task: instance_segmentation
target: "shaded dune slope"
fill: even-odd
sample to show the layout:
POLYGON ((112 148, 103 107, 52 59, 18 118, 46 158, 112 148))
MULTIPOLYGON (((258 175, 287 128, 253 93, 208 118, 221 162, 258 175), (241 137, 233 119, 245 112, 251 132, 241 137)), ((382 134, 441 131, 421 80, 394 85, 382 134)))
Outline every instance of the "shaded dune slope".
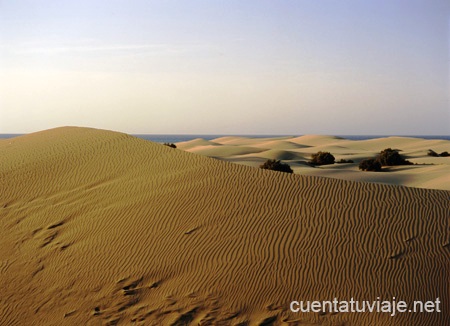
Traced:
POLYGON ((281 160, 300 160, 305 158, 299 153, 298 153, 291 151, 285 150, 272 149, 259 153, 259 157, 268 159, 281 160))
POLYGON ((449 222, 450 192, 374 184, 280 173, 233 164, 174 149, 119 133, 92 129, 65 127, 32 134, 0 143, 0 286, 0 325, 30 324, 49 325, 117 324, 174 325, 196 324, 247 325, 449 325, 449 297, 450 247, 449 222), (393 296, 404 301, 441 299, 442 313, 399 314, 394 317, 382 313, 346 314, 290 313, 288 304, 293 300, 315 300, 348 299, 375 300, 378 296, 389 300, 393 296))

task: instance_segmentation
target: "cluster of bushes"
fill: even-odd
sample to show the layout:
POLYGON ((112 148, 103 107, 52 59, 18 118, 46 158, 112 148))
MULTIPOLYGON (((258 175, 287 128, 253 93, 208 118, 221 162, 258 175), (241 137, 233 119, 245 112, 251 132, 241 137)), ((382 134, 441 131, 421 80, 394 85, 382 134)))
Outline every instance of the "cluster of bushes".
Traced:
MULTIPOLYGON (((363 171, 382 171, 382 167, 386 166, 411 165, 414 164, 401 156, 398 150, 387 148, 380 152, 376 157, 362 160, 359 164, 359 169, 363 171)), ((318 153, 311 155, 311 159, 308 163, 312 165, 327 165, 337 163, 355 163, 351 160, 342 159, 336 162, 335 163, 335 158, 331 153, 319 151, 318 153)), ((287 163, 283 163, 279 160, 273 160, 269 159, 264 164, 260 165, 260 168, 289 173, 293 173, 293 171, 287 163)), ((439 155, 442 156, 449 156, 448 152, 444 152, 439 155)), ((430 150, 428 155, 433 156, 430 152, 430 150)), ((436 153, 431 151, 437 155, 436 153)))
POLYGON ((311 159, 309 162, 309 164, 314 165, 325 165, 334 164, 335 162, 335 157, 331 154, 332 153, 319 151, 318 153, 314 154, 312 154, 311 159))
POLYGON ((338 161, 335 162, 340 164, 343 163, 354 163, 354 161, 352 160, 348 160, 342 159, 338 161))
MULTIPOLYGON (((311 155, 311 159, 308 163, 312 165, 327 165, 335 163, 335 157, 331 153, 320 151, 311 155)), ((260 165, 260 168, 289 173, 293 173, 293 171, 287 163, 283 163, 279 160, 274 160, 268 159, 264 164, 260 165)), ((353 160, 346 160, 342 159, 337 163, 353 163, 353 160)))
POLYGON ((382 171, 382 166, 410 165, 414 164, 413 163, 405 159, 400 155, 398 151, 388 148, 379 153, 376 158, 362 160, 359 165, 359 169, 365 171, 382 171))
POLYGON ((260 167, 262 169, 274 170, 275 171, 290 173, 293 173, 293 171, 288 164, 284 163, 283 163, 279 160, 274 160, 268 159, 265 163, 261 164, 260 167))
POLYGON ((450 155, 447 151, 443 152, 439 154, 434 151, 430 149, 429 149, 427 153, 428 156, 437 157, 449 157, 450 155))
POLYGON ((382 170, 382 166, 380 162, 375 159, 365 159, 361 161, 359 165, 359 169, 363 171, 373 171, 378 172, 382 170))
POLYGON ((397 150, 394 150, 390 148, 388 148, 382 151, 381 151, 379 155, 378 154, 377 159, 382 165, 383 166, 387 166, 406 165, 412 165, 413 163, 404 159, 399 153, 397 150))
POLYGON ((164 145, 172 148, 177 148, 175 144, 171 143, 164 143, 164 145))
MULTIPOLYGON (((312 165, 327 165, 335 163, 335 157, 331 153, 320 151, 311 155, 311 159, 308 163, 312 165)), ((272 159, 268 159, 266 162, 260 165, 260 168, 289 173, 293 173, 293 171, 287 163, 283 163, 279 160, 272 159)), ((336 163, 355 163, 351 160, 346 160, 342 159, 336 163)))

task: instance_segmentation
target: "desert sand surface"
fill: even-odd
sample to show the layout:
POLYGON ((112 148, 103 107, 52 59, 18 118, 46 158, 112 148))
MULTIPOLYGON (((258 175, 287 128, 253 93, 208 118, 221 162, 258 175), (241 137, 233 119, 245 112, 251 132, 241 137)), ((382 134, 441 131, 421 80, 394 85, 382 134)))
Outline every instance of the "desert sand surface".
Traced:
POLYGON ((268 159, 280 160, 290 165, 294 172, 298 174, 328 177, 346 180, 372 182, 423 188, 450 190, 450 157, 432 157, 427 155, 429 148, 439 153, 446 151, 450 153, 450 141, 442 140, 434 140, 406 137, 390 137, 356 141, 338 137, 318 135, 308 135, 299 137, 260 138, 232 137, 223 137, 208 141, 201 139, 177 143, 178 148, 191 152, 250 166, 258 167, 268 159), (386 167, 383 172, 374 172, 360 171, 358 165, 361 160, 374 157, 386 148, 398 149, 400 154, 415 165, 386 167), (313 154, 319 151, 326 151, 334 155, 337 161, 342 159, 353 160, 353 164, 348 163, 314 167, 307 164, 313 154))
MULTIPOLYGON (((226 146, 226 151, 256 162, 267 155, 293 155, 295 160, 315 151, 325 141, 315 136, 285 140, 250 141, 233 138, 179 145, 202 155, 168 147, 120 133, 86 128, 64 127, 31 134, 0 142, 0 325, 404 325, 450 325, 449 277, 450 273, 450 191, 351 181, 300 174, 289 174, 255 168, 203 156, 210 146, 226 146), (406 302, 441 299, 440 313, 399 313, 392 317, 387 313, 292 313, 288 307, 292 300, 375 300, 379 297, 390 301, 393 296, 406 302), (242 151, 229 149, 238 145, 244 147, 242 151)), ((354 142, 333 138, 337 159, 366 157, 360 152, 381 150, 376 141, 354 142)), ((409 155, 423 159, 418 145, 447 151, 447 143, 413 144, 407 139, 391 139, 392 143, 381 146, 401 147, 409 155)), ((430 179, 430 185, 440 185, 436 180, 430 179)), ((295 170, 303 171, 300 163, 295 170)), ((439 170, 441 165, 429 166, 439 170)))

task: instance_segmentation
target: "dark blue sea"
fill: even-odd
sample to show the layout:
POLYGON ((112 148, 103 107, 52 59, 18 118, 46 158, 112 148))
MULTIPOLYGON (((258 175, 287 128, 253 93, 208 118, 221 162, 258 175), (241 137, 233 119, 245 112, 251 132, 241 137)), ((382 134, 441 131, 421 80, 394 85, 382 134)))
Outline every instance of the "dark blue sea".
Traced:
MULTIPOLYGON (((218 134, 214 135, 210 134, 191 134, 187 135, 169 134, 132 134, 132 135, 143 139, 161 143, 175 143, 185 141, 187 141, 198 138, 202 138, 207 140, 211 140, 217 138, 227 136, 239 136, 244 137, 263 138, 284 137, 289 136, 293 136, 297 137, 302 135, 224 135, 218 134)), ((388 137, 393 135, 336 135, 339 137, 351 140, 366 140, 371 139, 388 137)), ((395 136, 420 138, 427 139, 450 140, 450 136, 440 135, 397 135, 395 136)), ((23 135, 24 134, 0 134, 0 138, 11 138, 23 135)))

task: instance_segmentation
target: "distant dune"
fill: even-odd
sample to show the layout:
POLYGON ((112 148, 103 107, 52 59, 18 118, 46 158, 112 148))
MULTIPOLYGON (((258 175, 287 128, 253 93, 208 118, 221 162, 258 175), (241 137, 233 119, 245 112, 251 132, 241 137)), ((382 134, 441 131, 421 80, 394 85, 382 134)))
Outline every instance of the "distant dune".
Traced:
POLYGON ((180 143, 180 149, 249 166, 257 167, 268 159, 277 159, 289 164, 296 174, 336 178, 346 180, 372 182, 423 188, 450 190, 450 157, 433 157, 427 156, 428 149, 432 149, 439 153, 446 151, 450 152, 450 141, 402 137, 391 137, 358 141, 345 139, 340 137, 317 135, 307 135, 299 137, 259 138, 233 137, 221 137, 203 144, 196 140, 180 143), (387 148, 399 150, 402 155, 415 164, 410 166, 389 167, 387 173, 359 171, 358 165, 361 160, 375 157, 378 153, 387 148), (337 161, 341 159, 354 160, 354 164, 337 164, 329 166, 312 167, 305 164, 311 159, 311 155, 319 151, 325 151, 330 152, 335 156, 337 161))
MULTIPOLYGON (((119 133, 85 128, 65 127, 36 133, 0 142, 0 325, 344 325, 450 325, 449 281, 450 269, 450 192, 275 172, 231 163, 172 148, 119 133), (386 313, 293 313, 288 306, 292 300, 351 300, 376 300, 378 296, 389 301, 393 298, 406 301, 441 299, 441 313, 399 313, 393 317, 386 313)), ((265 148, 244 139, 217 139, 210 142, 198 141, 192 148, 237 144, 258 150, 254 155, 275 154, 295 150, 293 158, 305 157, 323 142, 323 138, 285 139, 293 144, 274 143, 276 148, 265 148)), ((335 145, 347 148, 344 157, 360 157, 367 144, 374 145, 368 151, 378 152, 383 142, 353 142, 343 139, 334 139, 335 145)), ((437 152, 448 145, 432 143, 437 152)), ((387 146, 396 147, 395 139, 387 146)))

